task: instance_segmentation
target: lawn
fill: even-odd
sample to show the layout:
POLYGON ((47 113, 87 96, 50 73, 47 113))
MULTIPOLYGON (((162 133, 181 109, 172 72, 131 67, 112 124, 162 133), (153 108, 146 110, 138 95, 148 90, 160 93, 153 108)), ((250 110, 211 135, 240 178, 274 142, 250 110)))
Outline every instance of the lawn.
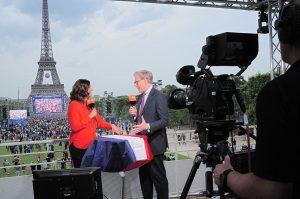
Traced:
MULTIPOLYGON (((30 151, 33 153, 37 153, 35 154, 27 155, 26 156, 23 149, 21 154, 19 151, 19 154, 15 154, 15 156, 19 156, 19 160, 20 164, 30 164, 31 162, 36 163, 38 162, 38 157, 40 158, 39 163, 46 162, 47 153, 45 153, 46 151, 46 146, 45 144, 41 144, 41 148, 40 150, 34 145, 32 150, 30 151), (39 154, 37 154, 38 152, 42 152, 39 154)), ((58 143, 53 143, 55 151, 59 151, 54 153, 54 159, 59 160, 62 158, 64 147, 65 149, 63 142, 61 145, 58 143)), ((8 168, 8 173, 5 173, 3 168, 0 171, 0 178, 2 177, 15 176, 17 175, 16 168, 8 168)), ((11 157, 0 157, 0 162, 2 167, 5 159, 9 162, 10 166, 14 166, 14 156, 9 156, 11 157)), ((0 147, 0 155, 10 155, 12 154, 9 149, 8 147, 0 147)), ((27 175, 31 174, 31 169, 29 165, 25 167, 25 170, 20 169, 20 175, 27 175)), ((56 168, 60 169, 61 166, 60 163, 56 163, 58 164, 51 164, 51 168, 56 168)), ((42 165, 42 170, 45 166, 47 165, 42 165)), ((68 162, 67 167, 70 166, 70 162, 69 164, 68 162)), ((69 154, 68 157, 70 157, 69 154)))
MULTIPOLYGON (((46 146, 45 144, 41 144, 41 149, 36 148, 36 146, 33 146, 33 150, 31 152, 37 154, 25 155, 24 151, 24 149, 22 153, 16 154, 15 155, 15 156, 19 156, 19 160, 20 164, 30 164, 31 162, 36 163, 38 162, 38 157, 40 157, 39 163, 46 162, 47 153, 45 153, 46 151, 46 146), (37 155, 38 152, 43 152, 38 154, 37 155)), ((31 170, 30 165, 23 167, 25 170, 20 169, 20 171, 18 175, 16 171, 16 168, 8 168, 6 174, 3 169, 0 170, 0 178, 5 177, 20 175, 27 175, 31 174, 31 170)), ((61 145, 58 143, 54 143, 54 150, 59 152, 55 152, 54 159, 59 160, 62 158, 63 152, 65 148, 63 142, 61 145)), ((11 157, 0 157, 0 162, 2 167, 5 159, 10 163, 10 167, 14 165, 14 156, 9 156, 11 157)), ((175 152, 169 151, 165 152, 166 160, 175 160, 175 152)), ((10 150, 6 147, 0 147, 0 155, 11 155, 11 154, 10 150)), ((50 168, 53 169, 60 169, 61 167, 61 163, 56 163, 58 164, 51 164, 50 168)), ((177 158, 179 160, 188 159, 190 158, 186 156, 178 153, 177 158)), ((67 163, 67 168, 70 168, 71 166, 70 162, 67 163)), ((42 169, 48 168, 47 167, 47 165, 42 165, 42 169)), ((68 150, 68 157, 70 157, 68 150)))

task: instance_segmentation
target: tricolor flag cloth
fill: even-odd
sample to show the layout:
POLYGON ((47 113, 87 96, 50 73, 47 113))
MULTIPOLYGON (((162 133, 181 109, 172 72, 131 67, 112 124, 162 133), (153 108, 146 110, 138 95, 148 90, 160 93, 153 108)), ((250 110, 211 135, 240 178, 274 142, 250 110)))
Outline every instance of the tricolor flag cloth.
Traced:
POLYGON ((100 167, 102 171, 107 172, 113 172, 126 171, 137 168, 147 163, 153 159, 153 156, 149 146, 147 136, 143 135, 110 135, 108 136, 103 136, 98 138, 90 145, 85 154, 82 160, 81 167, 100 167))

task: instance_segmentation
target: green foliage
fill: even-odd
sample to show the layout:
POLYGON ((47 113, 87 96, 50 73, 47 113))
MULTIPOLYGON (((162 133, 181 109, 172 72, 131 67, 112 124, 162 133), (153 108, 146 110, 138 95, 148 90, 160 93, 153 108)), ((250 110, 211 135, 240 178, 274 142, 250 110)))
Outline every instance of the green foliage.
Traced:
POLYGON ((169 122, 168 124, 169 128, 173 128, 179 126, 186 125, 190 125, 190 120, 191 122, 190 116, 188 110, 189 109, 181 109, 179 110, 169 109, 169 122))
POLYGON ((113 99, 113 106, 112 104, 113 110, 113 115, 120 120, 131 120, 131 116, 130 116, 128 111, 129 109, 130 104, 129 103, 129 96, 118 96, 113 99))
POLYGON ((256 99, 259 92, 270 80, 270 73, 265 73, 263 74, 259 73, 255 75, 250 77, 249 77, 248 81, 243 84, 243 86, 241 86, 241 91, 246 105, 247 113, 249 121, 249 124, 256 124, 255 108, 256 106, 256 99))
POLYGON ((162 93, 167 96, 169 91, 172 89, 178 88, 174 85, 166 85, 165 87, 161 89, 162 93))
POLYGON ((105 116, 105 114, 104 103, 105 103, 103 98, 102 97, 99 101, 95 101, 95 105, 98 112, 101 116, 105 116))

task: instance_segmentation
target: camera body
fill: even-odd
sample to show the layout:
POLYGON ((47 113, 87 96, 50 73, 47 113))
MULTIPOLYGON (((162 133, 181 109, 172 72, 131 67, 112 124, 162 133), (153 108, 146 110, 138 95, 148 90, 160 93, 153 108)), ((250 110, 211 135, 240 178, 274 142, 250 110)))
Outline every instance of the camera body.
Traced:
POLYGON ((235 96, 236 100, 240 107, 242 113, 246 113, 246 108, 242 96, 241 97, 239 86, 236 85, 235 79, 239 77, 248 67, 257 55, 258 51, 258 35, 250 33, 235 33, 228 32, 212 36, 206 37, 206 45, 203 46, 202 53, 197 65, 200 70, 196 72, 195 67, 191 65, 186 65, 179 69, 176 75, 176 79, 180 84, 188 86, 185 90, 177 88, 169 91, 168 96, 168 106, 172 109, 180 109, 187 108, 192 119, 196 122, 197 128, 195 132, 199 138, 201 151, 208 153, 210 146, 216 145, 220 142, 227 141, 230 132, 238 123, 229 116, 234 115, 234 105, 233 96, 235 96), (211 66, 221 66, 236 66, 240 68, 240 71, 234 75, 224 74, 218 75, 214 75, 210 69, 211 66))
POLYGON ((243 33, 232 33, 228 32, 217 35, 207 37, 206 41, 207 43, 202 49, 202 54, 197 65, 200 70, 196 72, 194 66, 190 65, 183 66, 176 74, 176 80, 183 85, 187 85, 186 90, 180 89, 174 89, 169 91, 168 96, 168 102, 169 108, 178 109, 188 108, 192 119, 197 120, 225 120, 227 115, 232 115, 234 112, 234 103, 232 97, 235 96, 242 112, 246 111, 244 103, 234 79, 243 73, 257 55, 258 51, 258 38, 257 34, 243 33), (216 76, 211 72, 210 67, 213 66, 221 66, 219 65, 230 66, 236 66, 240 68, 240 70, 237 74, 233 75, 224 74, 216 76))
MULTIPOLYGON (((173 89, 169 91, 168 98, 169 108, 176 109, 188 108, 192 119, 196 120, 200 120, 207 119, 205 120, 225 119, 225 115, 232 115, 234 112, 234 103, 232 98, 234 94, 236 96, 241 107, 242 111, 245 111, 245 106, 239 95, 239 89, 236 88, 235 82, 232 76, 225 74, 217 76, 212 76, 198 73, 190 83, 190 84, 186 91, 182 89, 173 89)), ((182 74, 192 66, 184 66, 178 71, 177 76, 177 80, 181 78, 182 74)))

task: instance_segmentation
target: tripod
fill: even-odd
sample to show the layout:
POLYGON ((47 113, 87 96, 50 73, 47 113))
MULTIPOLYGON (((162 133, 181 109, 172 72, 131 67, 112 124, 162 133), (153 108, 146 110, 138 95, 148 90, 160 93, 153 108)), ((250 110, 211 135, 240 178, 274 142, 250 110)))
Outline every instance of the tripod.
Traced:
MULTIPOLYGON (((213 174, 212 172, 216 164, 219 164, 225 155, 230 154, 229 146, 227 140, 229 136, 229 130, 233 128, 235 122, 231 121, 216 121, 207 123, 199 122, 197 124, 197 129, 195 133, 198 133, 200 141, 200 151, 198 151, 196 155, 190 172, 181 194, 180 199, 184 199, 186 198, 196 173, 201 163, 206 164, 205 178, 206 190, 206 197, 213 197, 213 174)), ((222 187, 218 187, 218 191, 221 199, 225 199, 225 192, 222 187)))
MULTIPOLYGON (((180 199, 184 199, 186 198, 194 178, 196 173, 200 166, 201 162, 204 164, 206 164, 205 179, 206 189, 206 196, 210 198, 211 197, 212 197, 214 193, 213 190, 213 174, 212 172, 215 165, 210 159, 210 156, 214 154, 209 154, 199 151, 198 151, 195 157, 192 168, 191 169, 189 175, 185 184, 183 190, 181 194, 180 199)), ((225 198, 224 194, 224 190, 220 187, 218 187, 219 192, 220 196, 221 199, 225 198)))

